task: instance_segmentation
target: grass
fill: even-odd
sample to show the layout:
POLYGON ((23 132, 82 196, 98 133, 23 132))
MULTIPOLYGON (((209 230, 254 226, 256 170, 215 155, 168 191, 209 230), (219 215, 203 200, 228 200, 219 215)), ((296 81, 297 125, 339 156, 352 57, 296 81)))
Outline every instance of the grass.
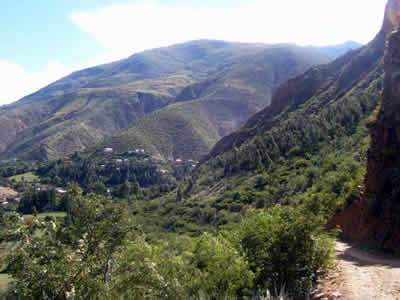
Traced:
POLYGON ((7 290, 8 284, 12 281, 11 277, 7 274, 0 274, 0 293, 5 292, 7 290))
POLYGON ((40 178, 36 175, 31 172, 29 172, 27 173, 21 174, 13 176, 8 178, 9 180, 13 180, 17 182, 20 182, 24 180, 26 182, 36 182, 40 180, 40 178))
MULTIPOLYGON (((45 213, 41 213, 37 215, 40 218, 46 218, 44 217, 49 216, 55 218, 63 218, 67 215, 66 214, 65 212, 47 212, 45 213)), ((26 218, 32 218, 35 216, 28 214, 27 214, 22 217, 26 218)))

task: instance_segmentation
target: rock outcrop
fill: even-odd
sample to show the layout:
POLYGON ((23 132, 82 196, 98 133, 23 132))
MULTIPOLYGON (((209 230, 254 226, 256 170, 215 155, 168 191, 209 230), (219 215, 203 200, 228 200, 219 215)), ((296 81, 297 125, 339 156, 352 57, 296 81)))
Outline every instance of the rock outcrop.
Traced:
POLYGON ((386 32, 387 40, 384 62, 385 80, 381 106, 376 119, 368 124, 371 137, 371 143, 368 152, 367 173, 365 179, 365 189, 362 199, 351 204, 335 217, 334 222, 342 227, 344 235, 362 243, 371 244, 385 250, 393 252, 400 252, 400 32, 398 26, 400 19, 400 0, 389 0, 387 5, 385 19, 382 31, 386 32))

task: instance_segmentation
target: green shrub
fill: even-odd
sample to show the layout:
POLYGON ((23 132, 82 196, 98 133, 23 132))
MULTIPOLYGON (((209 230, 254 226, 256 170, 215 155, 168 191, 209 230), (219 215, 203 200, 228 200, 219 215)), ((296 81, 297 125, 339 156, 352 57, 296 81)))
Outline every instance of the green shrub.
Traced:
POLYGON ((278 205, 266 212, 253 212, 239 225, 238 236, 239 242, 245 251, 251 270, 256 274, 255 281, 256 287, 261 290, 279 291, 284 286, 291 297, 302 299, 309 293, 317 271, 330 266, 333 257, 334 247, 333 239, 326 234, 316 219, 303 211, 288 207, 283 207, 278 205))

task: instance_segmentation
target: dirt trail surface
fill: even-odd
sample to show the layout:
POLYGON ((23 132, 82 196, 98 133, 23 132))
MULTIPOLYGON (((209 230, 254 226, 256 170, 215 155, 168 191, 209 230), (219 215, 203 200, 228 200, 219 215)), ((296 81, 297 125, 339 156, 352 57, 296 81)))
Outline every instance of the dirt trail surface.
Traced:
POLYGON ((329 275, 324 285, 324 290, 320 295, 320 299, 368 300, 400 300, 400 259, 394 259, 376 255, 348 245, 342 242, 337 242, 336 249, 338 257, 338 263, 336 272, 329 275))

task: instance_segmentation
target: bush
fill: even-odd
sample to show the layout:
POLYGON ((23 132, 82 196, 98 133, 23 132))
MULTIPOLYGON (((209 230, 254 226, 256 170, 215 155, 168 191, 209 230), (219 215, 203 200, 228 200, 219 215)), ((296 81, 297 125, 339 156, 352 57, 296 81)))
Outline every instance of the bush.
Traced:
POLYGON ((254 275, 249 269, 245 256, 241 255, 239 251, 234 247, 232 243, 220 235, 218 236, 212 236, 211 234, 205 233, 195 241, 192 257, 188 265, 194 266, 192 274, 192 296, 201 295, 207 295, 207 299, 233 299, 239 289, 251 286, 254 275))
POLYGON ((333 239, 323 232, 323 228, 316 219, 300 210, 288 207, 283 207, 278 205, 266 212, 253 212, 239 225, 238 234, 239 242, 245 251, 251 270, 256 274, 255 281, 256 287, 261 290, 279 291, 283 286, 291 297, 302 299, 309 293, 318 270, 330 266, 334 252, 334 244, 333 239))

